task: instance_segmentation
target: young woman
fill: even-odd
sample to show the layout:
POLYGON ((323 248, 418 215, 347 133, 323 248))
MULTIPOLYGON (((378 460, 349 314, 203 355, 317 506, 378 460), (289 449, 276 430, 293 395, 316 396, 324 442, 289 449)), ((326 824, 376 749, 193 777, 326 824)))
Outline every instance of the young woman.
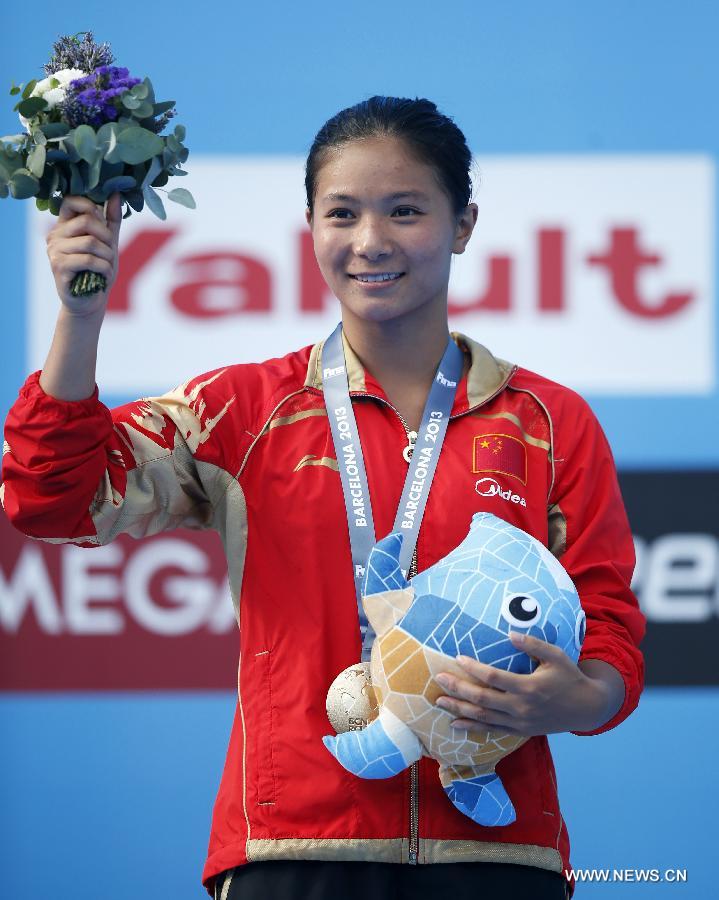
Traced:
POLYGON ((107 297, 72 298, 68 287, 76 271, 89 268, 115 279, 121 208, 118 195, 108 203, 107 218, 85 198, 68 197, 48 240, 48 252, 62 306, 46 367, 29 377, 7 421, 4 507, 16 526, 32 536, 94 547, 125 531, 137 537, 178 526, 218 529, 223 538, 240 632, 237 711, 214 815, 204 883, 218 897, 436 897, 470 888, 473 896, 564 897, 569 850, 546 734, 557 732, 598 733, 619 724, 635 708, 642 685, 642 616, 629 589, 634 551, 609 449, 594 415, 575 393, 493 355, 471 338, 448 332, 447 295, 452 254, 464 252, 477 219, 477 205, 471 202, 470 154, 461 131, 429 101, 376 97, 336 114, 317 134, 306 163, 307 219, 321 272, 341 305, 342 329, 330 339, 265 363, 233 366, 204 374, 166 394, 110 411, 99 402, 95 381, 96 348, 107 297), (343 770, 324 748, 326 690, 337 674, 360 660, 362 644, 355 590, 357 524, 345 502, 332 429, 338 408, 326 395, 339 376, 358 429, 377 538, 390 532, 430 388, 439 376, 452 385, 447 430, 416 543, 411 570, 421 572, 463 540, 474 512, 488 510, 536 536, 558 556, 576 584, 588 620, 583 650, 577 666, 558 648, 528 636, 512 640, 541 663, 531 675, 517 676, 469 660, 462 679, 446 674, 438 704, 455 715, 457 728, 477 724, 531 738, 500 763, 500 772, 518 813, 514 824, 482 828, 452 806, 438 781, 435 761, 424 757, 408 771, 387 780, 363 781, 343 770), (514 443, 514 457, 493 470, 496 492, 477 490, 487 465, 480 449, 499 435, 514 443), (437 370, 455 342, 459 349, 456 385, 437 370))

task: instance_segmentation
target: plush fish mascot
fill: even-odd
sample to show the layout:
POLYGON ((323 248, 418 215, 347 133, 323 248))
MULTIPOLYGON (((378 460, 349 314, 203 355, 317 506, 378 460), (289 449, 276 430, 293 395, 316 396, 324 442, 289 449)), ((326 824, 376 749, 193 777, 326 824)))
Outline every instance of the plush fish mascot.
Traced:
POLYGON ((480 728, 467 732, 449 726, 455 716, 434 703, 445 692, 433 678, 444 671, 467 677, 454 660, 460 654, 515 673, 529 674, 537 663, 509 641, 509 630, 526 633, 556 645, 577 661, 584 635, 585 618, 576 589, 562 565, 538 540, 489 513, 476 513, 464 541, 439 562, 407 582, 398 563, 402 535, 394 532, 376 544, 369 557, 363 590, 364 611, 376 634, 370 657, 371 687, 379 713, 366 728, 323 738, 323 743, 345 769, 363 778, 385 778, 397 774, 426 754, 439 761, 439 778, 453 805, 482 826, 508 825, 516 819, 515 809, 494 767, 500 760, 525 742, 528 738, 480 728))

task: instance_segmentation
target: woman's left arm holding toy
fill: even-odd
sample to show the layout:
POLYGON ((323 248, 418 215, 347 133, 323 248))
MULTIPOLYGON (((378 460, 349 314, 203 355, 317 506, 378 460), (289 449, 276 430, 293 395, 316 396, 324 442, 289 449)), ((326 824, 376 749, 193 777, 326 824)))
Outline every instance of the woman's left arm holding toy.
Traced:
POLYGON ((478 720, 485 727, 528 736, 566 731, 589 735, 611 729, 629 715, 637 705, 643 684, 643 658, 638 646, 644 632, 644 620, 630 586, 635 557, 632 536, 623 505, 610 448, 596 418, 578 394, 564 394, 564 421, 573 421, 573 428, 565 434, 555 427, 555 479, 548 501, 550 526, 549 545, 574 582, 586 615, 586 633, 577 665, 562 649, 535 637, 511 631, 511 642, 540 663, 529 675, 508 672, 463 656, 456 660, 467 675, 466 679, 447 673, 436 678, 447 694, 437 699, 438 705, 457 716, 455 727, 471 729, 478 720))

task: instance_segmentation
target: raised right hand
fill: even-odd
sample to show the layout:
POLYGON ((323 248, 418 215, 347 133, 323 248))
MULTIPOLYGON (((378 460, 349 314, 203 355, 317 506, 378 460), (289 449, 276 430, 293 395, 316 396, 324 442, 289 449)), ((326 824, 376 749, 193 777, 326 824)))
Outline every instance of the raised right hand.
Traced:
POLYGON ((66 196, 63 200, 57 222, 47 236, 47 252, 59 297, 67 313, 80 317, 104 313, 110 290, 116 278, 118 265, 118 246, 122 206, 120 193, 114 193, 106 205, 107 221, 102 208, 88 198, 79 196, 66 196), (107 283, 107 290, 84 297, 74 297, 70 291, 70 284, 77 273, 85 270, 93 271, 105 276, 107 283))

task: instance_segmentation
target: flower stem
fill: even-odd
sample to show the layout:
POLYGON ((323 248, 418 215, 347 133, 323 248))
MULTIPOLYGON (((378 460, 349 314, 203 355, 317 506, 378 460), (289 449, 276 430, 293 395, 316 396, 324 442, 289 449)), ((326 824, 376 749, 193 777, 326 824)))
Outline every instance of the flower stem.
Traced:
POLYGON ((76 274, 71 283, 70 288, 72 296, 88 296, 100 291, 104 291, 107 285, 105 277, 101 274, 85 270, 76 274))

